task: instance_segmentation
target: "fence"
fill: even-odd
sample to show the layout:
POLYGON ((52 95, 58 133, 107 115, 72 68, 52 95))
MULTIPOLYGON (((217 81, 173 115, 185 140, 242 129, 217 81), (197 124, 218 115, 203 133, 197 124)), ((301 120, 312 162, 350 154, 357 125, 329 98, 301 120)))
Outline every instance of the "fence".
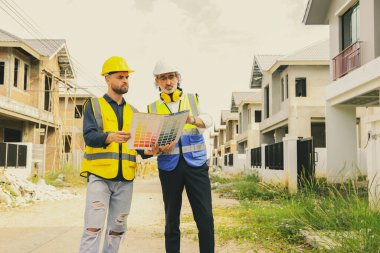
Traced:
POLYGON ((27 162, 27 145, 10 143, 0 143, 0 167, 9 168, 7 167, 16 168, 26 168, 27 162))
POLYGON ((283 142, 278 142, 280 143, 277 143, 265 146, 265 167, 275 170, 283 170, 284 168, 283 149, 283 142))
POLYGON ((258 148, 254 148, 250 150, 251 154, 251 158, 250 165, 253 167, 261 167, 262 163, 261 162, 261 147, 256 147, 258 148))

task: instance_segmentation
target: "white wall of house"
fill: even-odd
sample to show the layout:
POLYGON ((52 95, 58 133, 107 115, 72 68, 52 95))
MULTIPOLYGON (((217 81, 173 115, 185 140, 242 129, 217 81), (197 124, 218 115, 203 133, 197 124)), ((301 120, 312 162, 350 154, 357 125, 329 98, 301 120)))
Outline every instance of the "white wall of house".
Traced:
MULTIPOLYGON (((269 72, 264 73, 263 80, 268 82, 270 91, 270 116, 260 123, 261 141, 268 144, 281 141, 286 135, 306 138, 311 137, 311 123, 316 120, 324 122, 325 114, 325 88, 330 81, 329 76, 329 65, 315 65, 309 66, 305 65, 291 65, 286 68, 279 74, 273 75, 273 79, 269 72), (306 78, 306 97, 296 97, 296 78, 306 78), (284 88, 281 87, 284 82, 284 88), (271 131, 274 131, 272 136, 271 131)), ((261 110, 265 111, 265 102, 261 110)))
POLYGON ((243 132, 239 132, 236 138, 238 146, 239 153, 246 153, 246 150, 251 150, 249 149, 257 147, 260 145, 260 141, 259 122, 255 122, 256 120, 255 115, 255 111, 261 111, 261 105, 256 103, 248 103, 239 107, 239 115, 241 115, 241 122, 239 116, 239 129, 243 132))
MULTIPOLYGON (((377 125, 376 120, 368 125, 368 118, 376 118, 379 114, 378 109, 366 108, 354 108, 361 105, 351 105, 351 107, 345 107, 339 106, 344 102, 372 91, 380 89, 380 22, 380 2, 376 0, 367 0, 365 1, 359 1, 360 12, 359 25, 359 34, 361 67, 354 70, 332 82, 327 87, 326 98, 328 101, 326 121, 327 123, 327 145, 328 151, 327 160, 327 164, 330 174, 336 178, 336 181, 340 181, 339 172, 345 166, 352 169, 353 176, 359 167, 361 174, 366 174, 365 167, 369 169, 373 164, 370 157, 376 157, 380 156, 380 148, 369 148, 371 141, 367 139, 370 132, 371 124, 377 125), (357 129, 355 129, 355 122, 358 117, 361 119, 357 129), (363 157, 364 154, 368 154, 367 163, 363 157), (339 148, 337 143, 342 143, 339 148)), ((341 16, 351 7, 357 2, 355 1, 332 0, 327 15, 327 19, 330 26, 330 54, 331 60, 342 51, 341 24, 341 16)), ((333 79, 333 68, 331 68, 331 79, 333 79)), ((367 175, 370 177, 370 170, 367 175)))
POLYGON ((328 172, 327 170, 328 181, 333 182, 339 182, 353 176, 356 167, 357 161, 356 125, 356 112, 354 107, 341 107, 326 105, 326 143, 328 151, 327 154, 327 162, 328 172))
POLYGON ((327 174, 326 161, 327 152, 326 148, 315 148, 314 153, 315 151, 315 177, 318 178, 327 178, 327 174))
POLYGON ((13 168, 15 167, 9 167, 5 169, 5 172, 25 179, 29 177, 31 175, 33 163, 32 165, 32 159, 33 145, 32 143, 16 142, 18 143, 13 143, 11 144, 26 145, 27 147, 26 166, 24 167, 19 167, 13 168))
POLYGON ((369 200, 371 204, 374 208, 380 209, 380 117, 376 114, 369 123, 371 127, 371 136, 368 147, 367 158, 368 171, 369 189, 369 200))

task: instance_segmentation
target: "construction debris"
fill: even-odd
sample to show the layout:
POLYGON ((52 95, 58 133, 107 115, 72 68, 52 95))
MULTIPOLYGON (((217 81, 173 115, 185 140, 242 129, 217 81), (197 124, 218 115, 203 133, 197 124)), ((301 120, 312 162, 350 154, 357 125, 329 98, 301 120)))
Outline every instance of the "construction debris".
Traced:
POLYGON ((37 185, 27 180, 8 173, 6 173, 0 176, 0 205, 8 207, 27 206, 37 201, 52 200, 58 200, 71 199, 77 196, 73 194, 66 190, 60 190, 51 185, 47 185, 42 178, 37 185))

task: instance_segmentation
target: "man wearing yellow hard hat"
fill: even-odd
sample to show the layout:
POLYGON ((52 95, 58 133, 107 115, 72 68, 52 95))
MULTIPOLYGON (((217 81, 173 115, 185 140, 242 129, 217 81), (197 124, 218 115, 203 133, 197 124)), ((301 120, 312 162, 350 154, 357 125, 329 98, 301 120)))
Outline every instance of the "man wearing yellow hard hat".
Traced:
POLYGON ((102 253, 118 253, 120 242, 126 231, 127 218, 130 211, 133 188, 133 181, 135 177, 136 159, 136 151, 129 149, 126 143, 131 137, 129 129, 133 113, 138 111, 124 100, 123 95, 128 92, 129 84, 129 76, 133 71, 122 57, 113 56, 104 62, 101 75, 105 77, 108 88, 107 92, 103 97, 93 98, 84 105, 83 128, 83 133, 86 146, 80 175, 86 177, 88 182, 87 187, 85 217, 85 226, 80 245, 80 252, 98 253, 102 231, 107 216, 106 238, 102 253))
POLYGON ((212 119, 210 115, 203 112, 200 108, 197 94, 184 93, 180 86, 181 78, 178 69, 166 61, 161 60, 157 62, 153 72, 156 85, 159 91, 159 99, 148 106, 148 113, 165 114, 170 114, 185 110, 189 110, 189 115, 178 143, 172 143, 160 148, 161 152, 157 158, 159 173, 165 208, 165 216, 166 220, 165 229, 165 247, 167 253, 180 253, 180 214, 182 203, 182 194, 185 187, 192 210, 195 222, 199 231, 198 235, 199 241, 199 249, 201 253, 214 253, 214 227, 212 210, 211 189, 208 171, 206 145, 202 133, 204 130, 212 125, 212 119))

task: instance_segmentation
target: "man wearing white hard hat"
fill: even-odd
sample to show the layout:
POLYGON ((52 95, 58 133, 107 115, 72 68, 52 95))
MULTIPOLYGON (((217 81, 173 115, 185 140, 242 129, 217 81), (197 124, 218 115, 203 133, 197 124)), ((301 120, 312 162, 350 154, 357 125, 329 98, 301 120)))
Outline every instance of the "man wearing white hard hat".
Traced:
POLYGON ((165 209, 165 216, 166 220, 165 229, 165 247, 167 253, 180 253, 180 214, 182 203, 182 194, 185 187, 199 233, 199 249, 201 253, 209 253, 214 252, 214 226, 212 210, 211 188, 208 171, 206 146, 202 132, 212 125, 212 118, 207 114, 201 111, 199 105, 198 96, 195 94, 184 93, 180 86, 181 78, 177 68, 162 60, 156 63, 153 73, 155 78, 155 83, 159 90, 159 99, 148 106, 148 113, 165 114, 169 114, 187 110, 190 112, 178 143, 173 143, 159 148, 161 152, 158 156, 157 159, 165 209))

